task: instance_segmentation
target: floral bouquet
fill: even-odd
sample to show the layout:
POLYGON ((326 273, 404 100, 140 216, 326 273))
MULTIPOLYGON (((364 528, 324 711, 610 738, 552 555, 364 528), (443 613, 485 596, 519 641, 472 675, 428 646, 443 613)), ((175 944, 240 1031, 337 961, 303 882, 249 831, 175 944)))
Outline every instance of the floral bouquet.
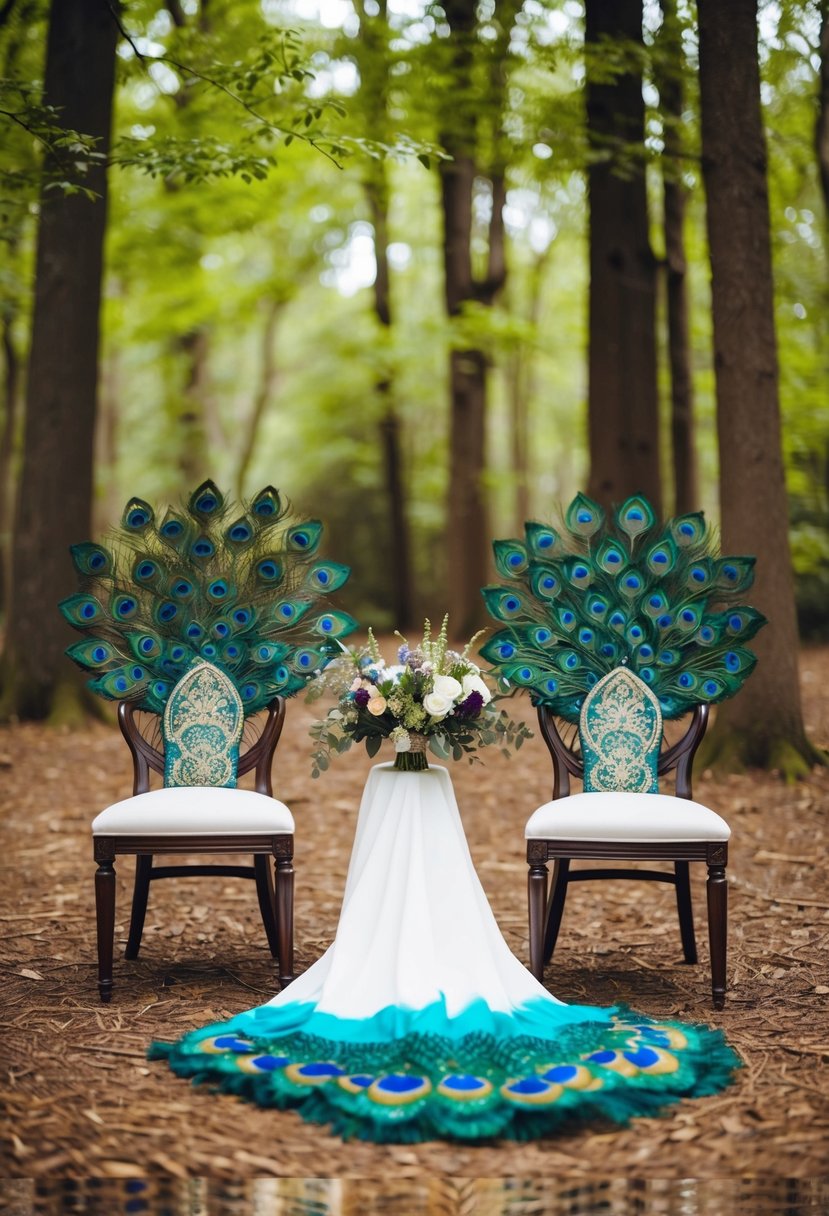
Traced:
POLYGON ((395 747, 395 769, 415 772, 428 768, 427 747, 436 757, 460 759, 466 752, 473 761, 476 749, 495 743, 518 748, 531 733, 522 722, 517 724, 493 704, 492 694, 477 665, 467 656, 480 634, 474 635, 461 654, 447 647, 447 616, 436 639, 432 639, 430 621, 425 622, 422 640, 412 647, 401 634, 397 665, 386 665, 370 629, 368 647, 361 652, 349 651, 329 666, 319 683, 337 694, 337 704, 309 730, 317 745, 312 754, 312 777, 327 769, 332 755, 347 751, 353 743, 364 741, 369 756, 376 756, 384 739, 391 739, 395 747))

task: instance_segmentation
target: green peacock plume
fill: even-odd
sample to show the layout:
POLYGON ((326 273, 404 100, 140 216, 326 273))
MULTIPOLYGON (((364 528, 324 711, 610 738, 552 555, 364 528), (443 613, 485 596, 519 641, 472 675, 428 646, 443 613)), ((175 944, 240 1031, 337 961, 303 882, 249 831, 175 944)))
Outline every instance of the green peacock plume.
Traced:
POLYGON ((197 659, 206 659, 224 671, 238 688, 247 715, 264 707, 275 695, 292 696, 341 649, 336 640, 354 631, 358 622, 342 611, 312 612, 320 597, 341 588, 350 574, 349 567, 315 558, 323 528, 318 520, 296 521, 274 487, 265 487, 241 507, 227 500, 211 480, 198 487, 181 509, 168 509, 160 519, 148 503, 137 497, 128 501, 119 526, 111 531, 108 546, 87 541, 70 549, 81 589, 59 604, 63 617, 86 636, 66 651, 79 666, 94 673, 88 687, 105 698, 128 701, 160 713, 177 681, 197 659))
POLYGON ((719 557, 715 538, 702 513, 683 514, 660 524, 646 498, 629 497, 609 518, 599 505, 580 493, 566 509, 561 532, 537 522, 526 522, 524 540, 500 540, 493 543, 497 570, 510 584, 488 586, 482 591, 489 613, 504 625, 479 652, 493 665, 503 683, 528 689, 534 705, 545 705, 570 722, 577 722, 581 703, 591 687, 606 673, 624 663, 648 685, 659 699, 665 719, 678 717, 698 703, 717 703, 735 694, 755 666, 756 656, 745 645, 766 622, 762 613, 738 601, 754 580, 754 557, 719 557))

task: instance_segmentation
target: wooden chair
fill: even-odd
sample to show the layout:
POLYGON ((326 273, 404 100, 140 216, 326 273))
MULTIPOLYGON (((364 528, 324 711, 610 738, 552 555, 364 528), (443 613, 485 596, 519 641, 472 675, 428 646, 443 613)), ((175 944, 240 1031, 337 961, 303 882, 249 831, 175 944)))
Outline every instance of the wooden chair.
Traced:
POLYGON ((688 728, 679 740, 659 753, 657 768, 659 778, 675 770, 675 794, 610 792, 570 794, 570 777, 583 779, 584 769, 577 726, 560 729, 553 715, 542 706, 538 712, 540 730, 552 757, 554 772, 553 798, 533 813, 524 831, 527 842, 530 969, 540 981, 553 952, 561 923, 568 887, 571 882, 599 879, 650 880, 674 884, 685 962, 697 962, 688 863, 701 860, 708 865, 707 896, 713 1003, 718 1010, 724 1006, 726 969, 728 825, 718 814, 692 799, 692 763, 708 722, 708 706, 697 705, 688 728), (674 869, 570 868, 574 859, 672 861, 674 869), (555 862, 549 894, 547 862, 555 862))
POLYGON ((150 790, 150 771, 164 774, 165 756, 159 717, 122 702, 118 707, 118 722, 132 754, 134 774, 133 796, 104 809, 93 822, 98 955, 98 986, 102 1002, 111 1000, 115 909, 115 855, 134 854, 137 859, 130 926, 125 958, 138 957, 151 881, 163 878, 210 875, 252 878, 256 883, 259 905, 271 954, 277 959, 281 986, 293 979, 293 819, 287 806, 273 798, 271 772, 274 754, 284 723, 285 700, 277 697, 264 714, 246 720, 239 754, 238 775, 254 771, 256 790, 196 785, 150 790), (196 865, 154 865, 154 855, 159 854, 253 854, 253 865, 200 864, 196 865), (274 858, 275 883, 271 875, 267 857, 274 858))

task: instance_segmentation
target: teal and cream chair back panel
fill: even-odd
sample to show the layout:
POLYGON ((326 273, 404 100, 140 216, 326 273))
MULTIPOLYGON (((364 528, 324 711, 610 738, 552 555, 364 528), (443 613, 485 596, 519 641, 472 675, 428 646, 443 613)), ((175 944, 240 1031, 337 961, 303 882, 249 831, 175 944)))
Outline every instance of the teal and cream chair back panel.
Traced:
POLYGON ((658 793, 657 771, 662 735, 662 715, 657 698, 644 682, 626 667, 620 665, 597 682, 585 699, 580 714, 579 729, 584 772, 584 793, 615 792, 658 793))
POLYGON ((231 680, 220 670, 208 662, 201 662, 194 666, 181 678, 168 699, 163 716, 163 732, 165 747, 165 787, 195 786, 236 787, 240 742, 244 725, 244 712, 240 695, 231 680))

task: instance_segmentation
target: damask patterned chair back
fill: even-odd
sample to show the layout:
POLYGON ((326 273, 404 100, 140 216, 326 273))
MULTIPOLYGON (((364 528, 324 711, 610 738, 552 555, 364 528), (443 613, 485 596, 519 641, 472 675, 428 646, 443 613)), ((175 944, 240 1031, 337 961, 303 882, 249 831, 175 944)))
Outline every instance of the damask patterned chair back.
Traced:
POLYGON ((658 793, 657 773, 662 735, 662 715, 658 700, 645 683, 626 667, 617 667, 598 682, 586 697, 580 714, 579 731, 583 768, 584 793, 610 793, 615 792, 658 793))
POLYGON ((194 666, 181 678, 171 694, 165 708, 162 725, 165 758, 164 787, 236 787, 240 740, 244 725, 244 710, 240 695, 233 683, 221 670, 207 661, 194 666))

